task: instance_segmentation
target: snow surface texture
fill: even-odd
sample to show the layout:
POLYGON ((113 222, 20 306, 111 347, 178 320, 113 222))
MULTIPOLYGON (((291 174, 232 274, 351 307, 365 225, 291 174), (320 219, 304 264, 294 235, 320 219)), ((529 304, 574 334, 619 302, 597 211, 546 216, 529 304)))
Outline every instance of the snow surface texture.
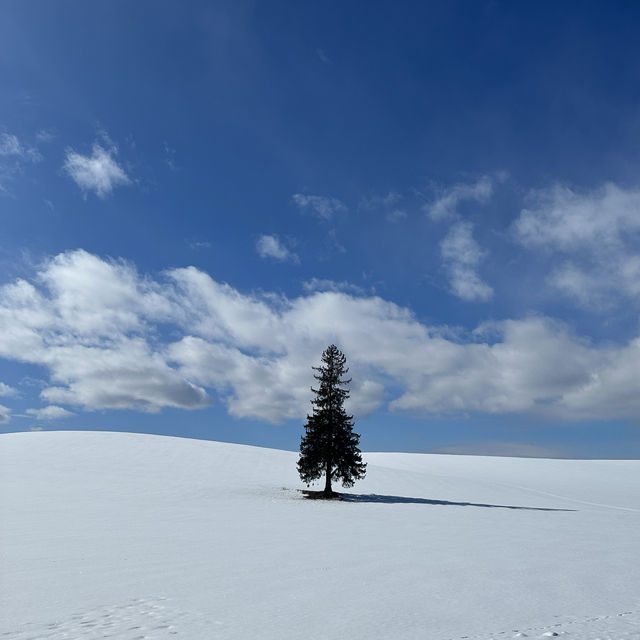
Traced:
POLYGON ((0 640, 117 639, 370 639, 474 640, 560 637, 569 640, 640 639, 640 461, 577 461, 383 453, 367 453, 368 475, 343 502, 307 501, 300 496, 295 453, 214 442, 121 433, 43 432, 0 435, 0 640))

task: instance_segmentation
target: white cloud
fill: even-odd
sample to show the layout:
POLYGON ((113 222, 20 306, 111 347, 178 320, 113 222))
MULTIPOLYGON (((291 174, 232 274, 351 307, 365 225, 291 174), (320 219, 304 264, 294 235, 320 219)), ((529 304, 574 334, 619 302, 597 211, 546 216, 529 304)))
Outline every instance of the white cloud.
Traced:
POLYGON ((442 241, 440 247, 445 269, 448 273, 452 293, 463 300, 472 301, 485 301, 491 298, 494 290, 482 280, 476 270, 486 254, 480 247, 473 237, 473 225, 469 222, 458 222, 451 227, 448 233, 442 241))
POLYGON ((292 199, 301 211, 308 211, 325 220, 330 220, 335 214, 347 211, 347 207, 338 199, 331 197, 319 196, 300 194, 293 194, 292 199))
POLYGON ((41 288, 22 279, 0 288, 0 320, 5 328, 0 337, 0 357, 43 365, 50 370, 52 384, 41 391, 41 396, 50 402, 74 405, 88 409, 135 408, 146 411, 156 411, 165 406, 192 408, 205 406, 210 401, 205 391, 185 379, 166 363, 164 356, 154 343, 151 322, 165 321, 180 311, 157 283, 138 276, 133 267, 123 262, 105 261, 83 251, 76 251, 60 255, 44 264, 36 279, 41 288))
POLYGON ((640 410, 640 389, 638 385, 640 369, 640 338, 635 338, 623 349, 610 348, 602 351, 599 366, 591 368, 587 379, 584 384, 575 386, 567 390, 562 399, 566 412, 576 418, 590 419, 597 418, 614 418, 637 417, 640 410))
POLYGON ((350 293, 356 295, 363 295, 365 292, 363 288, 354 284, 344 281, 339 281, 339 282, 328 279, 317 278, 313 278, 302 283, 303 288, 306 292, 329 291, 350 293))
POLYGON ((286 261, 299 262, 299 258, 296 254, 291 252, 280 240, 277 235, 261 235, 256 242, 256 249, 260 257, 265 258, 271 258, 280 261, 286 261))
POLYGON ((9 189, 8 185, 19 175, 23 172, 25 163, 29 162, 34 163, 42 160, 42 156, 36 148, 32 146, 24 144, 16 135, 4 132, 0 134, 0 192, 8 193, 9 189))
POLYGON ((0 382, 0 397, 5 396, 10 396, 16 394, 16 389, 2 382, 0 382))
POLYGON ((200 240, 194 240, 192 241, 188 241, 189 248, 193 250, 208 249, 212 247, 212 243, 208 241, 200 240))
POLYGON ((59 406, 54 405, 50 405, 46 407, 38 409, 27 409, 26 412, 29 415, 41 420, 54 420, 63 419, 74 415, 73 413, 59 406))
POLYGON ((131 184, 130 179, 116 160, 117 148, 112 144, 106 149, 98 143, 94 143, 91 156, 86 156, 69 149, 66 153, 66 158, 63 167, 68 174, 84 192, 92 191, 102 198, 110 194, 116 186, 131 184))
POLYGON ((375 195, 364 198, 358 204, 359 209, 366 211, 380 212, 385 214, 385 219, 389 222, 395 223, 407 218, 408 216, 405 210, 397 205, 404 199, 402 195, 395 191, 390 191, 383 195, 375 195))
POLYGON ((75 405, 88 409, 134 409, 146 412, 156 412, 164 407, 170 407, 190 409, 201 408, 209 404, 209 398, 205 390, 185 379, 169 366, 163 354, 155 352, 151 346, 142 339, 120 338, 116 344, 105 347, 87 347, 79 345, 61 349, 54 349, 49 361, 55 385, 45 388, 40 395, 46 401, 75 405))
POLYGON ((49 370, 49 382, 40 395, 47 402, 90 410, 124 408, 155 412, 164 407, 199 408, 211 401, 204 387, 213 390, 226 404, 231 415, 277 422, 289 418, 302 420, 309 409, 312 370, 325 346, 333 342, 346 352, 354 381, 349 409, 358 417, 386 405, 389 409, 425 415, 475 411, 491 414, 525 413, 549 415, 559 419, 640 418, 640 337, 624 345, 596 346, 572 334, 567 327, 544 317, 509 320, 480 327, 470 338, 452 337, 444 330, 418 322, 409 310, 375 296, 354 295, 343 291, 316 291, 291 299, 275 295, 246 295, 193 267, 173 269, 154 279, 140 275, 131 264, 104 259, 76 250, 47 261, 31 281, 21 280, 0 287, 0 357, 39 365, 49 370))
POLYGON ((523 210, 514 225, 514 232, 518 241, 528 248, 542 250, 551 264, 548 280, 555 288, 583 306, 595 309, 607 309, 615 302, 625 299, 640 301, 640 190, 622 188, 609 183, 598 189, 580 193, 569 188, 557 185, 549 189, 535 191, 529 194, 530 207, 523 210))
POLYGON ((7 407, 3 405, 0 405, 0 424, 5 424, 9 422, 11 418, 11 410, 7 407))
POLYGON ((2 133, 0 136, 0 156, 22 155, 22 146, 19 140, 16 136, 12 134, 2 133))
POLYGON ((0 133, 0 156, 9 157, 13 157, 23 161, 38 162, 43 158, 36 148, 23 144, 14 134, 0 133))
POLYGON ((457 216, 457 208, 460 202, 465 201, 487 202, 493 194, 493 184, 494 180, 491 176, 485 175, 473 183, 459 183, 442 190, 436 199, 424 206, 424 209, 433 221, 440 220, 457 216))
POLYGON ((40 129, 36 134, 36 141, 43 143, 48 143, 52 141, 56 138, 56 134, 54 130, 46 129, 40 129))

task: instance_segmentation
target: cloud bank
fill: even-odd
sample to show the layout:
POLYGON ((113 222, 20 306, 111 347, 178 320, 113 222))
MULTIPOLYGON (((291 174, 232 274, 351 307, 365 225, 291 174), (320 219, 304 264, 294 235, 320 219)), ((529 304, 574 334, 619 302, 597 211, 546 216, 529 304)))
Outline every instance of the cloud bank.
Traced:
POLYGON ((170 269, 155 279, 138 273, 134 265, 120 260, 107 260, 80 250, 61 254, 45 262, 32 278, 18 280, 0 287, 0 357, 40 365, 48 369, 50 378, 40 397, 48 403, 89 410, 126 408, 154 412, 166 407, 198 409, 220 398, 232 415, 278 422, 289 418, 302 419, 309 409, 309 386, 313 381, 310 366, 316 364, 323 349, 332 341, 347 353, 354 381, 350 410, 360 417, 381 407, 423 415, 475 412, 494 414, 525 413, 567 419, 640 418, 640 337, 622 345, 597 346, 574 335, 567 326, 544 317, 512 319, 481 326, 464 340, 453 340, 443 328, 423 324, 407 309, 376 296, 365 296, 339 290, 313 291, 296 298, 243 293, 193 267, 170 269))

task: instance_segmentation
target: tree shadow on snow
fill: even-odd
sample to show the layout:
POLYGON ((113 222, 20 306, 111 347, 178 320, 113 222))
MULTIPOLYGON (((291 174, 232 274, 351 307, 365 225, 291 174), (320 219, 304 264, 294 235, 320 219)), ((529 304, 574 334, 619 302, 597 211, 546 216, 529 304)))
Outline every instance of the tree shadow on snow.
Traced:
POLYGON ((341 501, 367 503, 405 504, 443 505, 446 506, 462 506, 524 510, 547 511, 562 511, 566 512, 577 511, 574 509, 545 508, 522 506, 490 504, 465 502, 457 502, 422 498, 406 497, 389 495, 369 494, 350 494, 342 493, 340 496, 341 501))

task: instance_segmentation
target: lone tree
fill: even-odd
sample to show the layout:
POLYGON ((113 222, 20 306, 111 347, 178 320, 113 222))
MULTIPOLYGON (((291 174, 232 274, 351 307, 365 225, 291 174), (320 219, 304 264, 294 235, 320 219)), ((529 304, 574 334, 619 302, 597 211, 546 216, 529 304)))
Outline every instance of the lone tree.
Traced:
POLYGON ((316 397, 312 400, 313 412, 308 418, 305 426, 306 434, 301 438, 300 455, 298 469, 301 479, 308 485, 325 474, 324 497, 330 497, 334 495, 331 488, 331 480, 341 480, 344 487, 352 487, 356 480, 363 478, 366 472, 366 463, 362 462, 361 452, 358 447, 360 435, 353 432, 353 417, 346 414, 343 405, 349 394, 347 386, 352 380, 342 378, 348 371, 345 355, 335 345, 331 345, 322 353, 322 364, 318 367, 311 367, 319 373, 313 377, 320 382, 317 389, 311 388, 316 397))

